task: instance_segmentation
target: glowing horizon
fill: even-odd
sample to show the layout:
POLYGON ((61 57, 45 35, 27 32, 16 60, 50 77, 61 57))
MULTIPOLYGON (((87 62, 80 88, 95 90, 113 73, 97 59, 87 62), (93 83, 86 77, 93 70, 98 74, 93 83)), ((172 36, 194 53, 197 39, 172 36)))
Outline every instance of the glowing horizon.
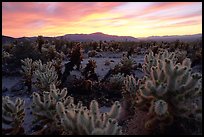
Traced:
POLYGON ((172 35, 189 35, 202 33, 202 2, 2 2, 2 35, 10 36, 14 37, 33 36, 43 35, 44 36, 59 36, 67 34, 88 34, 98 32, 100 32, 111 35, 141 37, 172 35))

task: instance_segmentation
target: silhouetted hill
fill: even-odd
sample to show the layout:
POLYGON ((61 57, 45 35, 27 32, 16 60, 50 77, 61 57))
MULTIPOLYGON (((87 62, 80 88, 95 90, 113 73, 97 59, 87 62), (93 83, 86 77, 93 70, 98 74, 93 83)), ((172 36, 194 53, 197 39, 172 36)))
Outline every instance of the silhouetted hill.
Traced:
POLYGON ((68 34, 60 37, 60 38, 72 41, 101 41, 99 40, 106 41, 138 41, 138 39, 130 36, 122 36, 112 35, 104 34, 100 32, 95 32, 97 33, 87 34, 68 34))
MULTIPOLYGON (((152 36, 144 38, 136 38, 129 36, 124 36, 110 35, 99 32, 95 32, 97 33, 87 34, 67 34, 63 36, 51 37, 44 37, 44 39, 53 39, 53 38, 66 40, 73 41, 85 42, 86 41, 101 41, 99 40, 106 41, 165 41, 169 42, 178 40, 186 42, 194 41, 203 39, 202 38, 202 34, 187 35, 183 35, 179 36, 178 35, 170 36, 152 36)), ((2 44, 8 44, 14 42, 15 40, 22 41, 36 41, 37 37, 25 37, 15 38, 7 36, 2 36, 2 44)))
POLYGON ((193 35, 180 35, 166 36, 152 36, 144 38, 140 38, 140 40, 147 41, 165 41, 169 42, 177 40, 183 41, 187 42, 194 41, 201 39, 202 39, 202 34, 195 34, 193 35))
POLYGON ((2 36, 2 44, 11 43, 15 41, 15 38, 7 36, 2 36))

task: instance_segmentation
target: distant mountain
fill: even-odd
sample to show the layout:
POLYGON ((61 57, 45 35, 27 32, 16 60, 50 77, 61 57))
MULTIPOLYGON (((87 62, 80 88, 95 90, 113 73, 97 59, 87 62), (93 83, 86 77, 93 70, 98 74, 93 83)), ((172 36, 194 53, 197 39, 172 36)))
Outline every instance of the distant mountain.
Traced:
MULTIPOLYGON (((138 41, 138 39, 130 36, 120 36, 104 34, 99 32, 95 32, 97 33, 87 34, 67 34, 63 36, 51 37, 44 37, 44 39, 51 39, 53 38, 66 40, 73 41, 85 42, 86 41, 102 41, 100 40, 105 41, 138 41)), ((2 36, 2 44, 7 44, 11 43, 16 40, 21 41, 25 41, 27 40, 34 41, 38 38, 36 37, 28 37, 14 38, 7 36, 2 36)))
POLYGON ((202 39, 202 34, 195 34, 193 35, 180 35, 166 36, 152 36, 144 38, 140 38, 140 40, 145 41, 164 41, 169 42, 177 40, 183 41, 187 42, 194 41, 201 39, 202 39))
MULTIPOLYGON (((143 38, 137 38, 129 36, 124 36, 110 35, 99 32, 95 32, 97 33, 87 34, 67 34, 63 36, 51 37, 44 37, 44 39, 53 39, 53 38, 66 40, 73 41, 85 42, 86 41, 101 41, 99 40, 106 41, 166 41, 168 42, 177 40, 189 42, 190 41, 194 41, 202 39, 202 34, 187 35, 183 35, 179 36, 178 35, 170 36, 154 36, 143 38)), ((14 38, 7 36, 2 36, 2 44, 8 44, 14 42, 15 40, 22 41, 34 41, 38 38, 36 37, 26 37, 14 38)))
POLYGON ((59 37, 59 38, 72 41, 102 41, 100 40, 105 41, 138 41, 138 39, 130 36, 120 36, 112 35, 104 34, 100 32, 95 32, 97 33, 87 34, 69 34, 59 37))
POLYGON ((2 44, 4 44, 11 43, 15 41, 15 38, 7 36, 2 36, 2 44))
MULTIPOLYGON (((15 38, 8 36, 6 36, 2 35, 2 44, 8 44, 12 43, 17 40, 18 41, 24 42, 27 41, 36 41, 37 39, 37 37, 25 37, 15 38)), ((54 37, 42 37, 47 40, 47 39, 51 39, 54 37)))

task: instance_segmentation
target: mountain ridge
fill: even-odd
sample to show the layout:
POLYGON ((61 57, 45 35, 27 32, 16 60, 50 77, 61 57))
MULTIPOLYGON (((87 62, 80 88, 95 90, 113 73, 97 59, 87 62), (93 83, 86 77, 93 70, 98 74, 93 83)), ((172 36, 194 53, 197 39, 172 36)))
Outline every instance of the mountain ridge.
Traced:
MULTIPOLYGON (((86 34, 66 34, 62 36, 50 37, 45 36, 44 38, 47 39, 51 39, 53 38, 66 40, 83 42, 90 41, 136 41, 134 42, 143 41, 166 41, 168 42, 178 40, 189 42, 187 41, 193 41, 197 40, 202 39, 202 33, 189 35, 175 35, 157 36, 151 36, 147 37, 137 38, 130 36, 122 36, 105 34, 101 32, 94 32, 96 33, 86 34)), ((14 38, 10 36, 6 36, 2 35, 2 44, 9 43, 10 43, 16 40, 23 41, 28 40, 35 41, 37 38, 37 36, 29 37, 24 37, 14 38)))

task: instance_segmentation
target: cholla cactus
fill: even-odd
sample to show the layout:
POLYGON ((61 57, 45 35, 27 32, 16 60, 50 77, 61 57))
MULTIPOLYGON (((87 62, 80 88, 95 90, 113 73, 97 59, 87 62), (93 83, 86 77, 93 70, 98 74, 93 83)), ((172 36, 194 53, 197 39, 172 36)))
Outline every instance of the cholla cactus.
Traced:
POLYGON ((47 70, 52 68, 52 62, 48 62, 45 64, 43 64, 41 60, 37 60, 39 61, 35 61, 33 65, 34 65, 35 69, 40 70, 38 71, 45 72, 47 70))
POLYGON ((146 77, 142 78, 144 79, 138 79, 136 82, 136 79, 132 76, 134 75, 127 75, 124 80, 123 83, 122 93, 124 101, 125 101, 127 108, 126 107, 127 111, 131 114, 134 114, 135 112, 135 108, 137 104, 135 103, 141 100, 139 95, 137 91, 138 91, 140 84, 144 83, 144 82, 146 79, 146 77))
POLYGON ((133 76, 132 75, 128 76, 130 75, 126 76, 126 78, 124 80, 124 88, 125 92, 127 92, 131 93, 131 94, 136 92, 138 88, 139 87, 137 82, 133 76))
POLYGON ((8 52, 4 51, 2 53, 2 62, 5 63, 7 61, 5 60, 9 58, 13 55, 8 52))
POLYGON ((3 129, 4 132, 8 131, 7 132, 6 134, 14 135, 19 134, 22 132, 23 128, 22 126, 24 119, 25 114, 24 109, 25 101, 18 98, 17 98, 14 103, 8 96, 4 96, 6 97, 2 97, 2 124, 4 125, 8 125, 9 127, 9 129, 3 129))
POLYGON ((162 51, 164 52, 159 52, 159 53, 154 55, 154 53, 150 50, 148 55, 145 55, 144 61, 144 65, 142 67, 145 74, 145 75, 149 76, 150 75, 151 67, 153 66, 157 66, 157 62, 158 64, 157 60, 161 60, 164 61, 165 59, 169 59, 173 61, 173 64, 175 64, 177 60, 176 55, 175 57, 175 53, 171 52, 173 53, 170 53, 166 50, 162 51))
POLYGON ((34 76, 35 76, 37 81, 36 84, 37 88, 38 88, 42 91, 49 91, 49 88, 50 84, 55 84, 56 86, 60 84, 60 81, 58 81, 58 76, 56 71, 55 70, 54 65, 53 67, 52 62, 47 62, 46 64, 42 64, 41 60, 39 61, 37 61, 34 63, 36 67, 36 70, 34 72, 34 76))
POLYGON ((73 104, 74 101, 72 97, 68 96, 67 95, 67 89, 65 88, 61 90, 57 89, 55 85, 54 84, 50 85, 50 92, 43 92, 43 96, 40 96, 38 93, 34 92, 33 95, 33 101, 32 106, 31 104, 33 114, 37 117, 36 118, 32 123, 41 122, 43 125, 42 129, 34 133, 34 134, 38 134, 40 131, 40 134, 51 134, 54 132, 61 132, 59 125, 60 120, 58 115, 56 111, 56 105, 59 101, 63 103, 66 107, 70 109, 71 108, 70 105, 73 104))
POLYGON ((62 74, 62 66, 63 68, 62 61, 64 61, 60 58, 56 58, 58 59, 52 60, 52 64, 55 68, 56 72, 57 70, 58 78, 61 78, 62 74))
POLYGON ((120 64, 124 67, 132 69, 134 64, 134 60, 132 58, 124 57, 123 57, 120 62, 120 64))
POLYGON ((24 82, 27 87, 27 91, 30 93, 32 89, 32 78, 34 69, 33 64, 33 63, 32 59, 27 58, 23 60, 21 60, 22 64, 22 68, 21 73, 23 74, 23 78, 24 82))
POLYGON ((61 120, 61 124, 63 125, 65 132, 67 132, 71 134, 82 135, 118 135, 122 134, 121 129, 117 124, 116 118, 119 116, 120 110, 120 106, 119 102, 116 101, 113 105, 110 111, 111 112, 100 114, 98 103, 97 101, 93 100, 92 100, 90 104, 90 110, 89 110, 80 103, 76 104, 78 105, 73 105, 73 109, 66 109, 62 102, 58 102, 56 108, 61 120))
POLYGON ((65 98, 67 95, 67 89, 65 88, 61 90, 57 89, 55 85, 53 84, 51 84, 50 87, 50 92, 43 92, 43 97, 41 97, 38 93, 34 92, 33 95, 33 101, 32 108, 33 114, 37 116, 38 118, 42 118, 42 120, 46 120, 55 121, 56 119, 56 111, 55 106, 56 108, 56 103, 59 101, 63 102, 65 106, 70 105, 68 104, 73 103, 73 98, 69 96, 66 98, 65 98))
POLYGON ((93 75, 96 75, 95 70, 96 66, 97 68, 96 61, 94 60, 89 60, 84 69, 83 70, 82 75, 84 75, 85 79, 91 79, 93 75))
POLYGON ((178 117, 186 118, 190 119, 190 116, 193 115, 195 119, 199 119, 201 108, 201 106, 194 101, 199 98, 202 91, 202 84, 201 86, 202 75, 198 73, 191 74, 191 61, 187 58, 183 60, 182 64, 176 64, 173 57, 174 53, 171 53, 171 58, 165 58, 152 57, 153 63, 157 66, 152 65, 149 72, 149 76, 145 82, 145 83, 140 85, 140 88, 138 93, 140 97, 140 102, 136 102, 139 104, 144 104, 144 102, 151 104, 149 108, 149 113, 151 117, 146 123, 146 127, 152 128, 156 124, 163 128, 164 124, 168 124, 165 120, 169 119, 169 124, 171 123, 174 117, 180 118, 178 117))
POLYGON ((42 48, 43 53, 48 61, 51 61, 54 57, 54 59, 58 59, 62 60, 66 57, 65 56, 63 52, 57 52, 56 47, 55 49, 55 45, 48 45, 48 48, 42 48))
POLYGON ((131 75, 133 68, 134 70, 134 65, 136 64, 132 58, 123 57, 118 65, 116 65, 114 69, 119 71, 121 73, 125 74, 125 77, 127 75, 131 75))
POLYGON ((177 63, 182 63, 182 62, 187 56, 187 51, 183 50, 176 50, 175 53, 175 55, 177 59, 177 63))
POLYGON ((5 51, 3 51, 2 54, 2 59, 8 58, 12 56, 13 55, 5 51))
POLYGON ((113 88, 119 89, 123 86, 123 82, 125 78, 124 74, 119 73, 115 75, 112 76, 112 78, 111 76, 109 81, 111 85, 113 88))
POLYGON ((42 53, 42 47, 45 42, 44 43, 43 36, 38 36, 37 39, 37 44, 39 52, 42 53))

